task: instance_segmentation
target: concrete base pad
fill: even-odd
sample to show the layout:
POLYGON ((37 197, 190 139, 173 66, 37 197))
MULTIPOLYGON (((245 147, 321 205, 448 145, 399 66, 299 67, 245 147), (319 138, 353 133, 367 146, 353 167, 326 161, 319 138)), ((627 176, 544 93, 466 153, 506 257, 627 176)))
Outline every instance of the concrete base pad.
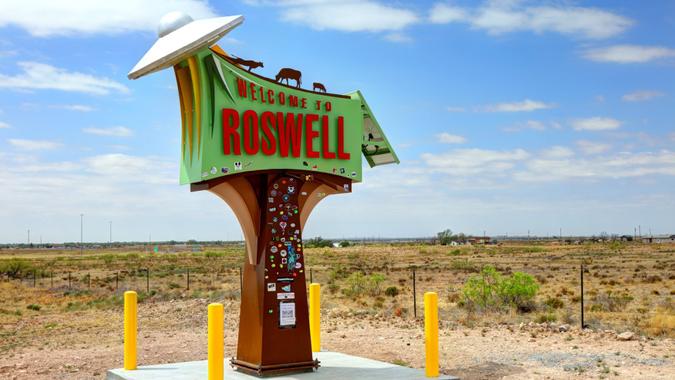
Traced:
MULTIPOLYGON (((396 379, 417 380, 427 379, 423 369, 416 369, 400 366, 385 362, 334 352, 322 352, 315 354, 321 362, 321 367, 313 373, 303 373, 274 377, 273 380, 332 380, 359 379, 364 380, 377 379, 398 380, 396 379)), ((107 371, 107 380, 191 380, 207 378, 207 361, 187 362, 144 366, 132 371, 121 369, 115 369, 107 371)), ((227 359, 225 363, 225 379, 248 380, 256 379, 257 377, 238 372, 231 368, 227 359)), ((458 379, 451 376, 442 376, 438 379, 458 379)))

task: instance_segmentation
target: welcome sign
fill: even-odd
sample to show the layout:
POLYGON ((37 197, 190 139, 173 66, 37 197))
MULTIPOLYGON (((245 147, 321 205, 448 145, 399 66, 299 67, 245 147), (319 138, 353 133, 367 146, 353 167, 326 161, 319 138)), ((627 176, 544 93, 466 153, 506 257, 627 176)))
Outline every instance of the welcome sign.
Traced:
MULTIPOLYGON (((236 173, 259 170, 284 169, 308 170, 338 175, 357 181, 361 180, 361 155, 368 143, 363 144, 364 115, 362 97, 358 92, 348 95, 321 94, 284 85, 246 71, 230 61, 228 56, 214 48, 205 50, 175 67, 181 102, 182 126, 182 147, 181 183, 194 183, 236 173)), ((370 142, 381 145, 376 152, 380 155, 391 151, 385 139, 370 142)))

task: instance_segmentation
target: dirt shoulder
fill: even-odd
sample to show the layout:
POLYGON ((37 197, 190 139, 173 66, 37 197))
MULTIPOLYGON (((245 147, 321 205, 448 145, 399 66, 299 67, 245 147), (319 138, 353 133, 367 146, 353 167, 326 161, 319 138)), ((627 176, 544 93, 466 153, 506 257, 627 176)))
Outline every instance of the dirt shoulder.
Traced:
MULTIPOLYGON (((441 329, 441 371, 465 379, 592 378, 675 379, 675 342, 671 339, 649 339, 637 336, 627 341, 618 340, 615 332, 581 331, 573 328, 561 333, 559 325, 497 325, 489 327, 469 328, 454 324, 442 324, 441 329)), ((2 325, 3 337, 10 329, 20 336, 20 344, 5 347, 0 366, 0 378, 17 379, 80 379, 105 378, 105 370, 122 366, 122 317, 120 312, 107 310, 88 310, 68 314, 68 321, 61 315, 47 315, 21 319, 20 323, 2 325)), ((328 311, 323 318, 322 349, 342 352, 419 368, 424 366, 423 322, 419 320, 349 316, 328 311)), ((139 365, 206 359, 206 299, 190 299, 142 304, 139 313, 139 365)), ((238 302, 226 302, 226 357, 235 353, 237 336, 238 302)))

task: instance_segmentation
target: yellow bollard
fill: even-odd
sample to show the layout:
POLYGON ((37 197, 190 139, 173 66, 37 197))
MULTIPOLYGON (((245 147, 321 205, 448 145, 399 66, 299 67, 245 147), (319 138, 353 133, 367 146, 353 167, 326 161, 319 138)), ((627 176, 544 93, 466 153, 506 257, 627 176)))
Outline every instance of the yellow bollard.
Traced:
POLYGON ((434 292, 426 292, 424 296, 425 314, 425 340, 426 358, 425 369, 426 377, 439 377, 439 347, 438 314, 438 295, 434 292))
POLYGON ((312 283, 310 286, 310 300, 309 307, 310 327, 310 331, 312 352, 320 352, 321 345, 320 342, 320 284, 316 283, 312 283))
POLYGON ((126 291, 124 294, 124 370, 135 370, 137 367, 137 293, 134 291, 126 291))
POLYGON ((222 304, 218 303, 213 303, 208 305, 208 380, 223 380, 224 376, 224 308, 222 304))

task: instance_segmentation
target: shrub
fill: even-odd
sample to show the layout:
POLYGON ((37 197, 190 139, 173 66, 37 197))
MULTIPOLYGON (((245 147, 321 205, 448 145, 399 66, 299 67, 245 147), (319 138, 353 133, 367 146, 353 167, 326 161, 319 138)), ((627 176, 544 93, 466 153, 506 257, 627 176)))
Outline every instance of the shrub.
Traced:
POLYGON ((598 294, 594 297, 592 306, 591 307, 591 311, 598 311, 613 312, 620 311, 624 310, 628 303, 632 301, 633 297, 626 293, 618 295, 614 294, 610 291, 598 294))
POLYGON ((545 313, 537 316, 538 317, 534 320, 538 323, 547 323, 554 322, 558 319, 554 313, 545 313))
POLYGON ((41 306, 36 304, 29 304, 27 307, 28 310, 39 311, 41 308, 41 306))
POLYGON ((17 278, 22 277, 29 273, 33 271, 33 267, 28 261, 21 259, 11 259, 9 260, 4 260, 0 261, 0 274, 4 274, 11 278, 17 278))
POLYGON ((224 252, 218 252, 209 251, 205 252, 205 257, 208 258, 219 258, 224 257, 224 252))
POLYGON ((532 300, 536 294, 539 288, 539 286, 536 281, 531 275, 521 272, 515 272, 509 277, 504 279, 500 287, 499 292, 503 302, 519 307, 524 306, 532 300))
POLYGON ((349 241, 343 240, 345 241, 341 241, 339 244, 340 247, 348 247, 352 245, 349 241))
POLYGON ((375 273, 370 275, 367 280, 367 288, 369 295, 373 296, 377 296, 381 294, 381 284, 385 281, 385 276, 379 273, 375 273))
POLYGON ((399 289, 395 286, 390 286, 385 289, 385 295, 392 297, 396 297, 399 293, 399 289))
POLYGON ((465 284, 462 291, 464 299, 463 305, 471 307, 477 307, 483 309, 495 308, 504 305, 513 306, 524 312, 530 311, 534 309, 533 300, 539 287, 536 281, 531 275, 521 272, 516 272, 508 277, 504 277, 492 266, 487 266, 482 269, 479 275, 471 276, 465 284))
POLYGON ((548 297, 544 302, 545 305, 552 309, 559 309, 563 307, 564 306, 564 302, 559 298, 554 298, 548 297))
POLYGON ((305 246, 309 248, 322 248, 331 247, 333 246, 333 242, 331 240, 323 239, 321 236, 314 238, 305 241, 305 246))
POLYGON ((365 293, 366 285, 366 280, 364 275, 360 272, 354 272, 346 278, 347 288, 343 289, 343 293, 347 296, 352 297, 357 297, 365 293))
POLYGON ((479 272, 478 268, 474 263, 470 261, 465 259, 466 260, 458 260, 452 261, 451 266, 453 270, 468 272, 479 272))
POLYGON ((360 272, 353 272, 346 280, 347 284, 347 288, 343 289, 343 293, 347 296, 356 298, 364 294, 367 294, 371 296, 379 296, 381 293, 381 284, 385 281, 385 276, 377 273, 367 276, 360 272))

